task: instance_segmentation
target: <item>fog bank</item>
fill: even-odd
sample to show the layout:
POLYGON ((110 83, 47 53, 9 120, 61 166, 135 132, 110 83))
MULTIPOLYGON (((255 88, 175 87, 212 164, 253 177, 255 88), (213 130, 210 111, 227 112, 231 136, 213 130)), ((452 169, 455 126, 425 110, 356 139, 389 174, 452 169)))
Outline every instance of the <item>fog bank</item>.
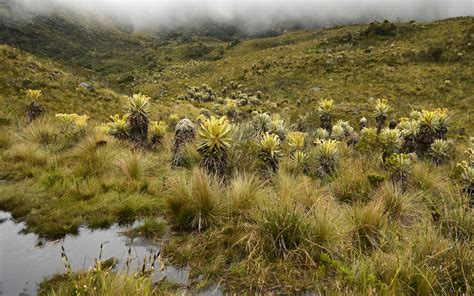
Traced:
POLYGON ((284 23, 298 23, 306 27, 320 26, 388 19, 393 20, 431 20, 459 16, 469 16, 473 14, 473 0, 349 0, 279 1, 260 0, 248 1, 214 0, 201 1, 141 0, 136 1, 130 0, 12 0, 23 5, 29 10, 39 14, 44 14, 52 11, 84 13, 91 13, 98 17, 118 20, 124 23, 131 24, 138 29, 159 29, 165 27, 169 28, 185 26, 193 26, 204 21, 221 22, 238 25, 244 30, 256 32, 284 23))

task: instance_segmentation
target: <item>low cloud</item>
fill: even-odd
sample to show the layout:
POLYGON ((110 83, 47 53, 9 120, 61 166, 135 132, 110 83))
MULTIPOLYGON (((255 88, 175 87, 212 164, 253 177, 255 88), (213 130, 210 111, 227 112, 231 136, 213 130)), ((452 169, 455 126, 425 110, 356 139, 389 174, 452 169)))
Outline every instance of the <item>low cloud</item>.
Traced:
POLYGON ((279 1, 257 0, 252 1, 220 0, 195 1, 149 0, 12 0, 23 4, 28 10, 41 14, 56 11, 62 12, 91 13, 99 17, 117 20, 131 24, 138 29, 150 29, 171 28, 181 26, 192 26, 204 21, 222 22, 239 25, 243 30, 254 31, 264 30, 281 23, 298 23, 304 26, 322 26, 387 19, 392 20, 431 20, 459 16, 471 16, 473 12, 473 0, 349 0, 279 1))

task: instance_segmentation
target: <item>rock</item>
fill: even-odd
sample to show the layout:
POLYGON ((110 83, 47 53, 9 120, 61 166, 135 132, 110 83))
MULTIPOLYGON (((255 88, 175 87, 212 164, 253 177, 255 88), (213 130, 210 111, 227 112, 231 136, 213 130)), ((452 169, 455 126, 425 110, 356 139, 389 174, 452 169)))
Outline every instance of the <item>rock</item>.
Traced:
POLYGON ((360 138, 358 133, 354 132, 352 133, 351 133, 347 142, 347 145, 350 146, 354 146, 358 143, 360 138))
POLYGON ((80 82, 78 86, 88 91, 93 91, 95 90, 93 86, 85 82, 80 82))

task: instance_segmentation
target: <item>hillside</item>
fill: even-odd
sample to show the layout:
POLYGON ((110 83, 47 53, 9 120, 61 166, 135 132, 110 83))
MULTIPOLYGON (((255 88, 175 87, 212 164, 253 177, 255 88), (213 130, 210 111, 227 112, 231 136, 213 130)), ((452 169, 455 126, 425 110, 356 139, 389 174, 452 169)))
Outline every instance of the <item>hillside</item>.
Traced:
MULTIPOLYGON (((473 18, 463 18, 440 21, 428 24, 409 23, 405 24, 389 24, 359 25, 289 33, 275 37, 243 40, 229 43, 206 37, 196 37, 185 41, 174 39, 164 40, 150 34, 129 33, 110 27, 101 27, 96 24, 86 26, 56 15, 49 17, 36 17, 29 23, 17 22, 4 17, 0 29, 0 41, 6 44, 57 62, 68 68, 70 72, 108 86, 122 93, 128 94, 142 92, 160 100, 174 102, 178 96, 187 92, 186 86, 207 84, 219 92, 231 80, 243 85, 241 91, 249 93, 262 91, 266 100, 276 104, 274 110, 288 108, 293 119, 321 98, 331 97, 341 103, 338 112, 344 113, 350 110, 358 110, 354 116, 360 116, 372 98, 386 97, 403 112, 429 105, 433 107, 447 107, 451 109, 456 127, 460 121, 467 127, 474 126, 472 113, 463 111, 472 104, 473 51, 472 36, 474 29, 473 18), (304 103, 300 109, 293 104, 298 99, 304 103)), ((210 103, 199 107, 213 108, 210 103)))

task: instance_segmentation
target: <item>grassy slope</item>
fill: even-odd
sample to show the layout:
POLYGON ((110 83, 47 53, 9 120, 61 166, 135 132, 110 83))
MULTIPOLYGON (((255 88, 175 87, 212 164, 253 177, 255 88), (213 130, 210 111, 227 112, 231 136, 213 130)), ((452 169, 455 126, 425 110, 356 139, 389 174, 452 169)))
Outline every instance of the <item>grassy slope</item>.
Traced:
MULTIPOLYGON (((267 100, 278 103, 274 111, 287 107, 293 118, 302 111, 309 111, 320 98, 333 98, 339 103, 338 112, 342 114, 350 111, 351 115, 368 117, 367 108, 372 98, 387 97, 399 112, 404 114, 413 108, 435 107, 448 107, 451 111, 455 128, 474 126, 472 108, 468 108, 474 101, 471 89, 473 73, 473 46, 467 47, 473 41, 474 23, 472 18, 451 19, 427 24, 401 24, 397 26, 395 36, 362 35, 368 26, 359 25, 290 33, 277 37, 245 40, 234 47, 229 47, 228 43, 205 37, 196 37, 191 41, 163 40, 148 34, 130 34, 111 27, 101 27, 93 23, 87 26, 55 16, 34 18, 31 24, 11 23, 3 28, 0 35, 3 42, 22 49, 40 54, 66 65, 70 72, 94 81, 99 81, 121 92, 128 94, 140 91, 150 95, 164 105, 174 107, 177 96, 187 91, 185 85, 199 85, 206 83, 219 92, 223 86, 219 82, 222 76, 225 84, 234 79, 250 92, 262 91, 267 100), (443 50, 440 61, 427 60, 423 51, 432 50, 439 47, 443 50), (298 109, 293 102, 300 98, 304 104, 298 109), (319 93, 310 90, 316 86, 320 87, 319 93), (189 56, 194 56, 195 62, 189 62, 189 56), (457 58, 457 53, 463 53, 463 58, 457 58), (450 85, 445 84, 445 80, 450 80, 450 85)), ((15 84, 16 88, 2 90, 1 95, 16 95, 29 85, 15 84)), ((20 66, 17 73, 5 73, 12 78, 22 73, 20 66)))
POLYGON ((25 94, 26 89, 41 89, 44 95, 41 102, 49 114, 60 113, 66 113, 72 110, 77 113, 85 113, 96 119, 104 119, 111 113, 122 111, 120 95, 96 82, 92 82, 86 78, 73 74, 65 67, 47 59, 41 58, 5 45, 0 45, 0 58, 3 62, 0 66, 0 102, 3 107, 0 113, 0 117, 8 119, 16 118, 18 115, 22 116, 26 105, 25 94), (96 90, 91 91, 78 87, 81 82, 90 83, 96 90))
POLYGON ((453 113, 454 123, 469 127, 474 125, 473 108, 468 108, 474 101, 472 90, 474 67, 473 46, 467 46, 474 31, 474 23, 472 18, 441 21, 426 25, 400 26, 400 33, 395 37, 360 36, 354 38, 354 45, 340 40, 349 34, 356 36, 368 26, 352 26, 305 32, 295 32, 272 38, 245 41, 234 48, 226 50, 223 59, 216 61, 201 62, 197 65, 184 64, 177 70, 169 69, 157 83, 141 84, 136 88, 155 96, 162 89, 168 90, 168 98, 172 100, 183 91, 183 84, 198 85, 206 83, 220 91, 219 78, 224 76, 225 82, 232 80, 238 81, 251 91, 261 90, 269 100, 277 102, 279 109, 289 107, 293 115, 310 110, 320 98, 332 98, 339 103, 339 112, 344 114, 354 109, 358 116, 364 115, 368 117, 367 107, 371 98, 387 97, 400 112, 405 113, 413 108, 431 107, 448 107, 453 113), (444 47, 446 56, 453 56, 460 52, 464 54, 464 58, 451 62, 425 62, 415 58, 410 58, 412 51, 416 53, 438 46, 444 47), (299 110, 292 102, 299 98, 305 102, 299 110), (310 90, 315 86, 320 86, 321 90, 316 93, 310 90), (370 54, 364 51, 369 47, 374 47, 370 54), (445 86, 445 80, 451 80, 450 86, 445 86), (251 69, 253 64, 257 65, 256 70, 251 69), (264 69, 262 74, 256 73, 260 69, 264 69), (454 40, 448 45, 450 39, 454 40))

